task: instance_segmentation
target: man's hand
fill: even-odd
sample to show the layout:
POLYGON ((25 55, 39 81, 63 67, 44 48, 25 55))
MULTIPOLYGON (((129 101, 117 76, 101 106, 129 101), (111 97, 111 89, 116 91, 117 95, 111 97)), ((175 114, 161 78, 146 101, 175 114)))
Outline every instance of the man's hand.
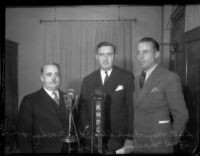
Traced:
POLYGON ((126 139, 124 145, 125 150, 125 154, 129 154, 129 153, 133 152, 133 140, 129 139, 126 139))

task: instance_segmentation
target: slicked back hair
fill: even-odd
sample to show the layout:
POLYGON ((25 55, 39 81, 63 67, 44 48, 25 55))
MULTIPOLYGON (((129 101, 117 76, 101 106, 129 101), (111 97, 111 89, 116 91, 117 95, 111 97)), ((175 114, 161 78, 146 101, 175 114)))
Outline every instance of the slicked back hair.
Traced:
POLYGON ((52 65, 58 68, 60 74, 60 65, 57 63, 48 63, 50 64, 46 64, 41 67, 41 74, 43 74, 44 68, 44 67, 48 65, 52 65))
POLYGON ((144 37, 146 38, 142 38, 139 42, 139 43, 144 42, 148 42, 152 43, 153 47, 154 50, 159 51, 159 46, 158 42, 154 39, 150 37, 144 37))
POLYGON ((114 52, 115 55, 116 53, 116 46, 113 44, 109 42, 100 42, 97 46, 96 51, 96 55, 98 53, 98 49, 104 46, 111 46, 113 48, 114 52))

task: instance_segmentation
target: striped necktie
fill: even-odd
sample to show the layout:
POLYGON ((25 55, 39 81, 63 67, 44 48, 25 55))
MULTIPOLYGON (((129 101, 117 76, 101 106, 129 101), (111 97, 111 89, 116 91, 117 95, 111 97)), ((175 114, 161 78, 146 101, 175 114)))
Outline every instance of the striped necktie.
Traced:
POLYGON ((54 100, 57 104, 58 106, 59 104, 59 100, 58 96, 55 91, 52 93, 54 96, 53 100, 54 98, 54 100))

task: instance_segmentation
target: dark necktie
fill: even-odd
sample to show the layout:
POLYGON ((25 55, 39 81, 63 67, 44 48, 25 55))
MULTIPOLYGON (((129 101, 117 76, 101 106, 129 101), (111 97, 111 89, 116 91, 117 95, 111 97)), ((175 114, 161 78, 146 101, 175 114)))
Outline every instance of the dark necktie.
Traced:
POLYGON ((145 80, 146 72, 143 71, 141 75, 140 76, 140 87, 143 88, 145 80))
POLYGON ((54 96, 53 100, 54 98, 54 100, 57 104, 58 106, 59 104, 59 100, 58 96, 55 91, 52 93, 54 96))
POLYGON ((106 76, 105 75, 104 84, 105 84, 109 77, 108 78, 108 74, 106 70, 105 72, 106 76))

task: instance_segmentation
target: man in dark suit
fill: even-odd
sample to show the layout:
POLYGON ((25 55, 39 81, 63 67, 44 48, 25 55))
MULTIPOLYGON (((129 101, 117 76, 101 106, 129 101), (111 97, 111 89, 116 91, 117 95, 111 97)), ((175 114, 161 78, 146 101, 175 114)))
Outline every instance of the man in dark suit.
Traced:
POLYGON ((68 123, 68 113, 65 107, 63 96, 64 93, 59 89, 60 81, 60 73, 59 66, 56 63, 44 65, 41 69, 41 79, 43 86, 41 89, 31 94, 25 96, 22 101, 20 107, 18 118, 18 133, 19 153, 60 153, 62 149, 62 143, 60 140, 65 136, 68 123))
POLYGON ((143 70, 141 76, 136 77, 135 81, 134 104, 134 134, 133 149, 135 153, 173 153, 173 146, 177 144, 180 140, 180 138, 185 128, 185 126, 188 120, 188 113, 184 98, 182 91, 181 82, 179 76, 175 73, 161 67, 157 62, 160 54, 159 51, 159 44, 152 38, 144 38, 139 41, 137 48, 137 59, 143 70))
MULTIPOLYGON (((100 68, 84 78, 82 83, 81 94, 79 102, 79 113, 83 128, 81 131, 84 133, 83 138, 91 137, 92 121, 92 103, 93 96, 95 89, 99 89, 105 93, 105 97, 104 108, 105 114, 104 118, 105 118, 104 124, 106 133, 103 138, 104 150, 109 153, 113 153, 124 145, 125 139, 127 143, 130 135, 131 136, 133 128, 133 102, 132 97, 133 97, 132 93, 134 88, 134 79, 133 74, 129 72, 116 66, 113 66, 116 56, 116 49, 114 45, 110 43, 106 42, 102 42, 98 44, 96 51, 96 60, 99 62, 100 68)), ((88 148, 88 152, 90 152, 90 148, 88 148)))

